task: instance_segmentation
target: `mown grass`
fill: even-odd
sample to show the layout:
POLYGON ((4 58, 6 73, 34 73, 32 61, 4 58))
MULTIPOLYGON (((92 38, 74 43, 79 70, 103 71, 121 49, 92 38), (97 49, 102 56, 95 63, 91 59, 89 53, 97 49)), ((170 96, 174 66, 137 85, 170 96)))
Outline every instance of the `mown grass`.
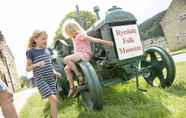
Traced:
POLYGON ((184 48, 177 50, 169 53, 172 55, 179 54, 186 53, 186 48, 184 48))
MULTIPOLYGON (((166 89, 157 88, 153 88, 146 84, 143 79, 140 80, 140 84, 141 88, 145 88, 149 91, 143 92, 136 90, 135 84, 135 80, 132 80, 114 85, 106 88, 104 88, 104 107, 102 111, 87 111, 79 104, 77 99, 64 100, 64 101, 60 100, 58 106, 58 114, 59 118, 184 118, 186 115, 186 76, 185 69, 186 71, 186 62, 180 62, 176 64, 177 70, 176 79, 171 87, 166 89)), ((29 99, 27 103, 24 107, 20 114, 20 118, 49 118, 49 105, 47 100, 42 100, 38 93, 29 99)))

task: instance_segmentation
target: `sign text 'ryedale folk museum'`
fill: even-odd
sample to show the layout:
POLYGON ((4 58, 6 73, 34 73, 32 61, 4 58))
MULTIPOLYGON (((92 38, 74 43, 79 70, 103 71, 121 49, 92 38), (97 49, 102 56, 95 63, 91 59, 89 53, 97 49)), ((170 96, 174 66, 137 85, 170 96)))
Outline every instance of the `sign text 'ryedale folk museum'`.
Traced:
POLYGON ((136 25, 127 25, 125 26, 118 26, 112 27, 113 34, 114 36, 114 40, 116 45, 117 51, 118 56, 120 60, 134 57, 139 56, 143 54, 143 49, 140 38, 138 29, 136 25))

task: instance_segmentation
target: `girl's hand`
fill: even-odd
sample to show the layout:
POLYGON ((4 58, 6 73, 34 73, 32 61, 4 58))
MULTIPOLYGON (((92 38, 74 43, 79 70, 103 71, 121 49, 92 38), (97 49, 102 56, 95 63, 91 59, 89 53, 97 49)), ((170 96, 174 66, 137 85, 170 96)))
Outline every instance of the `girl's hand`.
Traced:
POLYGON ((108 47, 113 47, 113 42, 111 41, 107 41, 106 44, 108 47))
POLYGON ((41 61, 35 64, 37 65, 35 66, 39 67, 43 67, 46 63, 45 61, 41 61))
POLYGON ((61 73, 60 73, 56 71, 54 71, 54 75, 57 79, 61 77, 61 73))
POLYGON ((60 78, 61 76, 62 75, 58 72, 54 74, 57 76, 55 77, 60 78))

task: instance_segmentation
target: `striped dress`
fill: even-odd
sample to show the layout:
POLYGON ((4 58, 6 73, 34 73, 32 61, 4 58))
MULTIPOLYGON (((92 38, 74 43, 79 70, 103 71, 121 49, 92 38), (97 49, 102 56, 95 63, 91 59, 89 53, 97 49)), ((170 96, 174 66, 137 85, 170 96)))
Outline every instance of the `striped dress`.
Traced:
POLYGON ((53 69, 51 59, 52 50, 49 48, 44 48, 36 49, 38 48, 33 48, 27 51, 26 50, 26 55, 27 59, 31 59, 33 64, 34 64, 41 61, 45 61, 45 65, 42 67, 37 67, 33 69, 34 83, 34 85, 38 88, 40 95, 41 93, 42 98, 46 98, 51 95, 56 94, 56 83, 54 77, 53 69))

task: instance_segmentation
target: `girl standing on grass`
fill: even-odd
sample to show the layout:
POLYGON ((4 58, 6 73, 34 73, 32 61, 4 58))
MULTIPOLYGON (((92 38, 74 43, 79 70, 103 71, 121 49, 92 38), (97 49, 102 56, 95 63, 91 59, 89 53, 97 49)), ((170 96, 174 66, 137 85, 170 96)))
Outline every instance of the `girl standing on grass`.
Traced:
POLYGON ((91 47, 90 41, 100 44, 108 45, 106 46, 112 47, 113 45, 112 41, 101 40, 101 39, 96 38, 88 36, 83 28, 74 20, 72 19, 68 19, 70 20, 66 20, 63 25, 63 30, 64 34, 63 34, 65 38, 69 38, 72 40, 74 48, 74 53, 65 57, 64 60, 65 65, 66 63, 65 70, 65 71, 67 78, 68 79, 70 88, 68 96, 74 96, 76 92, 76 90, 72 77, 72 70, 76 74, 79 80, 79 84, 83 84, 83 78, 82 74, 79 71, 75 65, 75 63, 79 61, 80 60, 86 61, 90 61, 90 60, 92 56, 91 47))
POLYGON ((57 109, 56 84, 54 76, 54 74, 51 61, 51 54, 52 50, 49 48, 47 48, 47 35, 45 31, 34 31, 30 39, 29 38, 28 49, 26 52, 27 62, 26 70, 28 71, 32 71, 33 70, 34 79, 34 83, 35 85, 38 89, 40 94, 41 94, 42 98, 48 98, 50 103, 50 107, 51 115, 52 118, 57 118, 57 109))

